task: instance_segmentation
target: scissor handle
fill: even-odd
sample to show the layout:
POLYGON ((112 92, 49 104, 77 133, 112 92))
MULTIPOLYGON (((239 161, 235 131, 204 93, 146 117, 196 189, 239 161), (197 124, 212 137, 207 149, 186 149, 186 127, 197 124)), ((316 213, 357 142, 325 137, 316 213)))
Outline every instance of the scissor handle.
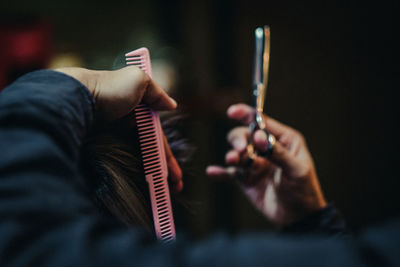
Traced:
POLYGON ((255 121, 251 122, 249 126, 250 130, 250 134, 247 148, 247 152, 250 159, 253 159, 258 156, 268 158, 271 154, 273 150, 274 145, 276 141, 275 137, 266 130, 265 127, 261 128, 257 121, 253 120, 255 121), (254 134, 257 130, 263 130, 267 136, 267 144, 266 151, 264 152, 257 151, 255 148, 253 140, 254 134))

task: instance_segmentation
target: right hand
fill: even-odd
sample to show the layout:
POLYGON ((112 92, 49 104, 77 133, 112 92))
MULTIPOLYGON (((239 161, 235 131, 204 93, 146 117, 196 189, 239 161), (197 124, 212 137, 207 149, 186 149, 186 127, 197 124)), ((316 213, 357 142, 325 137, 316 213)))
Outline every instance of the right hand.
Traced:
MULTIPOLYGON (((211 177, 219 179, 231 179, 236 177, 240 174, 244 174, 242 185, 243 190, 250 200, 269 220, 278 225, 283 226, 299 220, 314 211, 321 209, 327 205, 322 193, 312 158, 302 135, 297 131, 277 121, 265 116, 266 130, 275 136, 277 140, 270 158, 256 157, 249 169, 244 169, 243 162, 248 157, 246 148, 248 139, 250 134, 249 127, 236 127, 228 133, 228 142, 232 145, 232 149, 226 153, 226 163, 229 167, 209 166, 206 172, 211 177)), ((247 125, 253 120, 254 109, 244 104, 237 104, 230 107, 227 112, 228 116, 232 119, 237 120, 247 125)), ((266 152, 267 136, 262 130, 257 130, 253 136, 255 149, 261 152, 266 152)))

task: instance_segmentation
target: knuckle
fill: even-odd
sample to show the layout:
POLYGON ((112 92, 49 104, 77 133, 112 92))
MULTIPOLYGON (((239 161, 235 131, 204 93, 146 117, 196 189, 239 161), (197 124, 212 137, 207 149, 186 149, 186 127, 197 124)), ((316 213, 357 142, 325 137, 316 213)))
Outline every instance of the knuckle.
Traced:
POLYGON ((139 76, 140 82, 141 84, 143 89, 147 88, 147 87, 150 82, 150 77, 144 72, 140 70, 140 78, 139 76))
POLYGON ((299 131, 295 129, 291 129, 291 134, 293 137, 298 139, 302 141, 303 139, 304 141, 304 137, 303 134, 299 131))
POLYGON ((306 141, 305 140, 305 136, 301 133, 299 131, 297 135, 301 143, 305 143, 306 141))
POLYGON ((148 84, 149 84, 151 80, 150 76, 146 74, 146 73, 142 71, 142 79, 143 83, 147 85, 148 84))
POLYGON ((297 177, 295 178, 299 178, 302 179, 307 180, 308 177, 310 177, 313 171, 313 168, 310 166, 306 166, 304 167, 299 169, 297 174, 296 175, 297 177))
POLYGON ((134 78, 140 85, 144 85, 148 83, 150 80, 149 76, 143 71, 138 67, 136 66, 128 66, 127 69, 127 71, 129 71, 132 78, 134 78))

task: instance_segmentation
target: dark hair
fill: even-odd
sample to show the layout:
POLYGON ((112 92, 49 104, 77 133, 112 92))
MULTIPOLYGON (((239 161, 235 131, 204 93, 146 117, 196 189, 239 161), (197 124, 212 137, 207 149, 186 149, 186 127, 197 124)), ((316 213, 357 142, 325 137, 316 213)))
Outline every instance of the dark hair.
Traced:
MULTIPOLYGON (((127 225, 139 225, 144 227, 150 231, 153 229, 152 218, 147 182, 145 181, 139 147, 138 136, 136 128, 132 123, 127 123, 128 120, 134 120, 132 115, 129 117, 109 124, 97 123, 86 137, 82 146, 80 165, 86 179, 88 192, 102 213, 110 216, 114 216, 127 225)), ((173 127, 180 118, 179 116, 164 115, 162 120, 162 124, 164 131, 173 153, 180 165, 184 165, 190 157, 193 150, 173 127)))

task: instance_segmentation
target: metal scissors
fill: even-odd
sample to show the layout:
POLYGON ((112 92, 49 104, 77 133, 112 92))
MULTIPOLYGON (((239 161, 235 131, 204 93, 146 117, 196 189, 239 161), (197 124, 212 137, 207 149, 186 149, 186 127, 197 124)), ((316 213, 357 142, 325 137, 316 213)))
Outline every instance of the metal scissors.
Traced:
POLYGON ((259 27, 255 29, 255 42, 254 65, 252 92, 253 98, 253 106, 255 109, 254 119, 250 124, 250 136, 249 144, 247 147, 247 151, 250 159, 253 159, 257 156, 261 156, 266 157, 270 156, 273 150, 273 147, 276 141, 275 137, 267 131, 263 114, 265 99, 267 88, 270 57, 270 26, 265 26, 263 27, 259 27), (266 133, 268 142, 266 152, 262 153, 255 150, 253 140, 254 132, 260 129, 266 133))

